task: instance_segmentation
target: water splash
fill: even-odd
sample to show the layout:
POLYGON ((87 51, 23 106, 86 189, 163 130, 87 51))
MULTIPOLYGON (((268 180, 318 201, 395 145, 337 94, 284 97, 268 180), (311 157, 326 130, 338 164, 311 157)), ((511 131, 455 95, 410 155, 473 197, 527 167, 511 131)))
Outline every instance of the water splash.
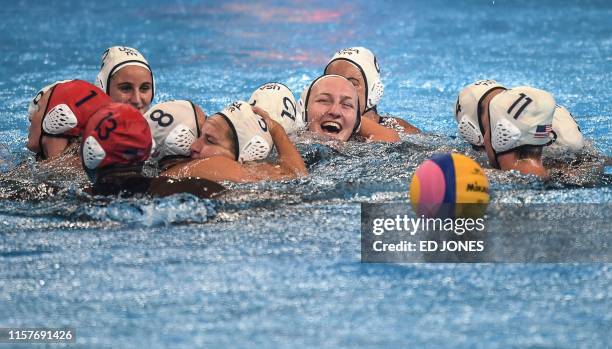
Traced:
POLYGON ((198 198, 189 194, 178 194, 169 197, 161 198, 123 198, 101 201, 95 201, 88 205, 78 209, 72 214, 76 216, 101 221, 117 222, 128 226, 161 227, 185 224, 204 224, 216 215, 215 205, 212 201, 198 198))

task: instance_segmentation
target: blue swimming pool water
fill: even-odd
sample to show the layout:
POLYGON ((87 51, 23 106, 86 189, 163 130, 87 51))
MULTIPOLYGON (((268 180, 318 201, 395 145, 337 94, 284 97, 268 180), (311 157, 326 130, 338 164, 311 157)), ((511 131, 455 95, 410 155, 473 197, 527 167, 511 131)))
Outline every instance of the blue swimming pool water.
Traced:
MULTIPOLYGON (((320 347, 605 348, 610 344, 612 272, 609 264, 438 264, 360 264, 359 202, 395 202, 405 200, 411 173, 429 154, 456 150, 469 154, 485 165, 486 160, 457 139, 452 110, 459 88, 479 78, 493 78, 507 85, 533 85, 550 91, 574 114, 590 144, 590 152, 611 156, 612 96, 612 5, 606 1, 563 2, 555 1, 474 1, 462 2, 432 1, 339 2, 320 1, 212 2, 117 1, 80 3, 75 1, 13 2, 1 6, 0 123, 0 184, 0 327, 69 326, 78 328, 77 348, 202 347, 320 347), (27 134, 26 104, 41 86, 58 79, 77 78, 93 81, 103 49, 118 44, 137 47, 146 55, 155 71, 158 101, 174 98, 191 98, 211 114, 235 99, 247 99, 254 88, 267 81, 285 82, 297 96, 337 49, 358 44, 371 48, 378 55, 386 90, 379 110, 404 117, 427 133, 405 137, 400 145, 317 143, 304 138, 297 141, 312 174, 303 180, 230 186, 230 193, 210 202, 183 195, 162 199, 90 200, 77 190, 86 178, 26 172, 7 178, 6 171, 29 157, 24 145, 27 134)), ((516 175, 488 170, 494 202, 582 202, 611 203, 612 188, 587 164, 575 178, 558 178, 551 184, 516 175)))

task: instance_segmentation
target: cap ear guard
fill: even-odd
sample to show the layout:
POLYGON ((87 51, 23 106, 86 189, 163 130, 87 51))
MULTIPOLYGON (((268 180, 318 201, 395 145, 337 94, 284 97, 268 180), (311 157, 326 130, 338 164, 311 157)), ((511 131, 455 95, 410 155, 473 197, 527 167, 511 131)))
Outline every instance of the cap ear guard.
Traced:
POLYGON ((193 132, 188 126, 182 124, 176 126, 167 136, 164 143, 166 150, 163 155, 165 156, 170 155, 176 155, 189 156, 191 152, 191 145, 196 141, 196 136, 193 132))
POLYGON ((77 126, 78 120, 76 116, 69 106, 65 104, 58 104, 46 113, 43 119, 43 131, 49 134, 54 135, 58 135, 68 131, 72 129, 77 126))
POLYGON ((501 119, 496 122, 492 131, 491 143, 494 150, 499 153, 507 151, 513 149, 518 142, 521 137, 521 133, 520 129, 506 119, 501 119))
POLYGON ((30 117, 40 109, 38 108, 40 108, 38 104, 43 95, 46 91, 44 88, 40 90, 30 102, 28 106, 28 113, 30 117))
POLYGON ((106 153, 102 147, 99 143, 93 136, 89 136, 83 143, 83 147, 82 152, 84 167, 91 170, 95 170, 98 166, 104 159, 106 157, 106 153))
POLYGON ((484 143, 484 138, 480 131, 479 126, 474 124, 467 116, 463 116, 458 124, 459 133, 463 139, 472 144, 478 146, 482 146, 484 143))
POLYGON ((302 125, 300 126, 304 127, 307 125, 306 114, 306 110, 303 99, 301 98, 300 98, 297 103, 297 112, 301 121, 302 125))
POLYGON ((480 104, 489 94, 498 89, 506 89, 494 80, 479 80, 465 87, 460 91, 456 102, 454 106, 454 113, 460 135, 468 142, 477 146, 482 146, 484 141, 483 132, 479 119, 480 104))
POLYGON ((372 108, 378 104, 382 98, 384 91, 384 87, 383 83, 379 80, 374 83, 368 95, 368 99, 367 103, 369 108, 372 108))
POLYGON ((271 146, 265 141, 265 139, 258 135, 256 135, 241 149, 240 154, 239 161, 241 162, 257 160, 265 158, 269 154, 271 150, 271 146))
POLYGON ((261 160, 266 158, 274 145, 273 139, 269 132, 267 124, 263 118, 252 111, 251 105, 243 101, 236 101, 217 114, 224 118, 230 127, 234 143, 236 155, 236 160, 241 162, 261 160))
POLYGON ((369 94, 368 95, 368 104, 371 108, 375 107, 382 98, 383 94, 385 91, 385 87, 381 81, 379 81, 381 80, 377 81, 373 84, 369 94))

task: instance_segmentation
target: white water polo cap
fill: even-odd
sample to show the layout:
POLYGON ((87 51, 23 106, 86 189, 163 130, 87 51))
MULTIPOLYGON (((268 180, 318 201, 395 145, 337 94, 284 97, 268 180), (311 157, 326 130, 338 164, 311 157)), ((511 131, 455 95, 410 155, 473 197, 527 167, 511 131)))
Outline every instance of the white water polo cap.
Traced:
POLYGON ((575 152, 580 151, 584 146, 584 138, 579 126, 569 111, 564 106, 557 105, 553 116, 552 131, 554 134, 555 144, 568 148, 568 150, 575 152))
MULTIPOLYGON (((312 81, 302 92, 300 98, 298 102, 298 112, 301 116, 301 123, 300 127, 308 127, 308 123, 310 122, 308 112, 308 102, 310 98, 312 90, 317 83, 325 79, 334 77, 343 79, 349 81, 342 76, 338 75, 331 74, 329 75, 324 75, 320 76, 312 81)), ((355 134, 359 132, 361 124, 361 116, 359 102, 357 99, 356 116, 356 121, 351 134, 355 134)))
POLYGON ((229 125, 232 132, 235 149, 236 161, 243 162, 254 161, 264 159, 268 156, 274 145, 268 126, 263 118, 252 111, 251 105, 243 101, 236 101, 217 114, 223 117, 229 125))
POLYGON ((483 130, 480 129, 478 118, 479 112, 478 108, 482 100, 493 91, 499 89, 506 89, 500 84, 493 80, 479 80, 465 87, 460 91, 454 110, 459 133, 465 141, 477 146, 483 146, 484 142, 483 130))
POLYGON ((57 81, 44 87, 38 91, 36 95, 33 97, 28 106, 28 113, 30 117, 31 118, 34 113, 38 112, 40 108, 39 103, 40 100, 44 94, 45 93, 58 84, 59 84, 71 81, 72 80, 60 80, 62 81, 57 81))
POLYGON ((489 109, 492 147, 498 153, 509 151, 524 145, 545 145, 550 143, 553 119, 555 108, 555 100, 551 94, 539 89, 523 86, 504 91, 492 98, 489 105, 489 109))
POLYGON ((378 104, 382 97, 384 92, 384 86, 380 77, 380 69, 376 57, 369 49, 362 47, 352 47, 338 51, 332 58, 325 68, 325 72, 331 63, 340 60, 344 60, 353 64, 361 71, 365 84, 365 98, 366 102, 365 111, 366 112, 372 109, 378 104))
POLYGON ((121 46, 114 46, 107 49, 102 56, 100 71, 97 76, 96 85, 105 92, 109 93, 110 80, 113 75, 121 69, 127 66, 139 66, 145 68, 151 73, 152 85, 152 98, 154 97, 155 87, 155 83, 152 71, 145 57, 137 50, 133 48, 121 46))
POLYGON ((153 105, 144 115, 149 125, 154 142, 154 147, 151 160, 158 161, 168 156, 190 156, 191 150, 191 146, 200 135, 202 125, 199 124, 195 105, 191 101, 185 100, 173 100, 153 105))
POLYGON ((250 97, 249 102, 252 106, 257 106, 268 112, 271 118, 281 124, 287 134, 291 134, 300 129, 301 123, 299 119, 302 115, 298 115, 297 106, 294 95, 288 87, 280 83, 271 82, 263 85, 256 89, 250 97))

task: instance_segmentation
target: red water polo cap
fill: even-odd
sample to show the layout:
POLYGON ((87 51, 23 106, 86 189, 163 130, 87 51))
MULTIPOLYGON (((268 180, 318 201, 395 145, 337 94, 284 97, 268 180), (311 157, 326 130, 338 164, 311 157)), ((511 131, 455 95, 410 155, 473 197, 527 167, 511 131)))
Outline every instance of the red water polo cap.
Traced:
POLYGON ((142 163, 148 159, 151 153, 152 145, 151 131, 147 122, 139 111, 128 104, 112 103, 97 111, 91 118, 84 129, 81 152, 84 168, 88 170, 98 169, 113 165, 134 165, 142 163))
POLYGON ((81 135, 89 119, 96 111, 112 102, 110 97, 97 87, 83 80, 73 80, 67 82, 58 84, 52 89, 42 121, 42 134, 46 135, 64 137, 77 137, 81 135))

